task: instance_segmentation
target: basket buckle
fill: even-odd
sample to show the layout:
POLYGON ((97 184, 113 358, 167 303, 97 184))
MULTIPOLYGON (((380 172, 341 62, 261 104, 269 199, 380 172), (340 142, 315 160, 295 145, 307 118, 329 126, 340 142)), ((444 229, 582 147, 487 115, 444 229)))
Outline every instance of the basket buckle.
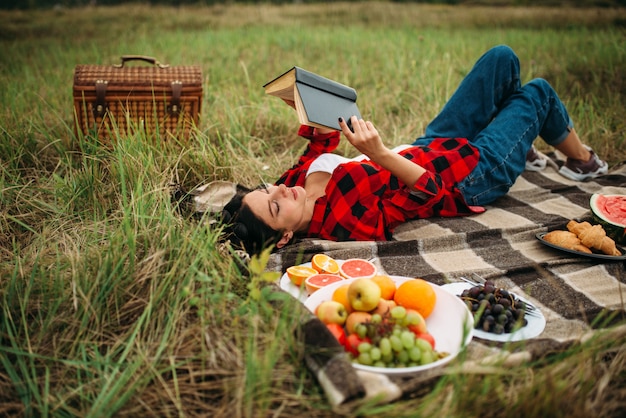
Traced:
POLYGON ((171 82, 172 94, 172 98, 169 106, 168 107, 168 113, 172 115, 178 115, 182 109, 180 107, 181 99, 183 82, 176 80, 171 82))
POLYGON ((95 84, 96 96, 96 100, 95 104, 93 108, 94 118, 100 118, 104 116, 106 112, 106 93, 108 81, 104 80, 97 80, 95 84))

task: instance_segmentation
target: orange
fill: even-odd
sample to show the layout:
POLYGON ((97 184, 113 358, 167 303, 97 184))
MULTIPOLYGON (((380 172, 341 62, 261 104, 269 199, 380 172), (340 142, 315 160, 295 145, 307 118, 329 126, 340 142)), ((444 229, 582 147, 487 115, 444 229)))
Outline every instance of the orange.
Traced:
POLYGON ((334 274, 319 273, 308 277, 305 281, 305 286, 309 295, 313 294, 316 291, 323 287, 335 282, 344 280, 341 276, 334 274))
POLYGON ((394 297, 394 301, 398 304, 408 309, 414 309, 420 313, 426 319, 432 312, 436 303, 436 293, 430 284, 424 280, 418 278, 416 279, 408 280, 397 287, 394 297))
POLYGON ((371 278, 381 289, 381 298, 388 300, 393 300, 396 290, 396 285, 393 279, 386 275, 377 275, 371 278))
POLYGON ((339 302, 344 306, 350 314, 353 310, 348 298, 348 293, 349 283, 345 283, 347 284, 342 285, 335 290, 332 296, 332 300, 339 302))
POLYGON ((377 272, 376 266, 371 262, 367 260, 354 258, 344 261, 341 265, 339 269, 339 273, 345 278, 349 279, 350 278, 365 277, 370 278, 374 276, 377 272))
POLYGON ((293 266, 289 267, 286 271, 287 275, 293 284, 300 286, 305 279, 312 275, 317 274, 316 270, 310 267, 298 265, 299 266, 293 266))
POLYGON ((321 253, 314 255, 311 262, 313 267, 316 271, 320 273, 337 274, 339 273, 339 266, 337 261, 326 255, 321 253))

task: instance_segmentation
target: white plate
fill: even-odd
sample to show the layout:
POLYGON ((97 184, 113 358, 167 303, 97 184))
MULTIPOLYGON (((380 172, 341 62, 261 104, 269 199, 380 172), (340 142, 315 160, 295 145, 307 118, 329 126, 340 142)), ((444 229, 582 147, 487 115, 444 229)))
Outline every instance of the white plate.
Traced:
MULTIPOLYGON (((290 279, 286 273, 284 273, 279 281, 279 287, 283 290, 290 294, 297 299, 304 303, 308 297, 308 294, 303 281, 300 287, 296 286, 290 279)), ((308 263, 300 264, 300 266, 311 267, 313 263, 309 262, 308 263)), ((345 260, 335 260, 340 266, 345 260)))
MULTIPOLYGON (((497 334, 484 331, 480 329, 474 329, 473 333, 475 337, 486 340, 502 342, 508 342, 519 341, 533 338, 539 336, 544 330, 546 323, 546 319, 538 308, 532 314, 524 316, 528 321, 527 325, 512 333, 497 334)), ((451 293, 457 297, 461 295, 464 290, 473 287, 471 284, 463 282, 464 283, 452 283, 440 286, 445 290, 451 293)), ((528 300, 516 294, 517 298, 524 302, 530 303, 528 300)))
MULTIPOLYGON (((460 298, 444 290, 439 286, 430 283, 437 296, 437 301, 433 311, 426 320, 428 330, 435 340, 435 349, 440 352, 447 352, 449 355, 433 363, 421 366, 401 368, 388 368, 368 366, 352 363, 356 369, 389 375, 398 376, 409 375, 444 365, 453 360, 466 345, 470 343, 473 331, 473 318, 470 312, 460 298)), ((322 301, 331 300, 334 290, 345 283, 349 283, 357 279, 349 279, 344 281, 333 283, 317 291, 307 299, 304 304, 312 313, 322 301)), ((397 285, 414 278, 399 276, 390 276, 397 285)))

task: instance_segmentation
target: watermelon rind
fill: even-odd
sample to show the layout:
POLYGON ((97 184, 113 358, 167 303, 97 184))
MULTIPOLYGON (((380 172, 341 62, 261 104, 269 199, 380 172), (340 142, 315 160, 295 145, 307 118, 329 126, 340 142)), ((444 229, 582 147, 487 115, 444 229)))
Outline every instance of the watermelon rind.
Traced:
MULTIPOLYGON (((614 240, 617 243, 621 245, 626 245, 626 225, 616 223, 608 220, 602 213, 596 202, 598 197, 603 195, 595 193, 590 197, 590 206, 591 212, 594 222, 602 225, 608 236, 614 240)), ((624 196, 622 195, 604 195, 605 197, 620 196, 624 196)))

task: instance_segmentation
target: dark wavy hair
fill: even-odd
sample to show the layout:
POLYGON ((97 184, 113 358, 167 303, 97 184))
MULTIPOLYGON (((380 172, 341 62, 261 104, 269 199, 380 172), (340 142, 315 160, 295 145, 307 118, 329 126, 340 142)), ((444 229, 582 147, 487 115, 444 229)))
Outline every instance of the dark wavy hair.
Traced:
POLYGON ((284 231, 280 231, 272 229, 254 214, 251 210, 249 206, 243 203, 243 197, 255 189, 249 189, 242 186, 238 185, 236 195, 227 203, 222 212, 222 219, 224 239, 229 240, 233 247, 245 250, 248 254, 253 255, 258 254, 266 248, 277 243, 281 238, 284 231))

